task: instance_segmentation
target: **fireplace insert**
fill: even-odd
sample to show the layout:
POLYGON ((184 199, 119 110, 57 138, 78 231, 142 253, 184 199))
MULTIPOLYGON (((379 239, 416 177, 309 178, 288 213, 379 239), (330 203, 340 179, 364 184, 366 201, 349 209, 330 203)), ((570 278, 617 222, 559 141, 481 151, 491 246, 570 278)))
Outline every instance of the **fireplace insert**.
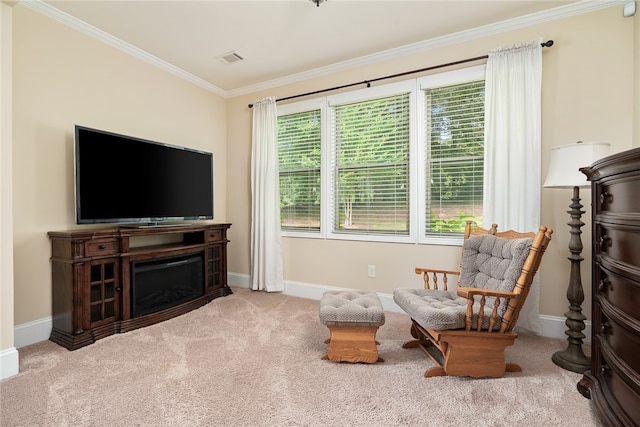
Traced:
POLYGON ((182 256, 142 261, 131 262, 131 303, 132 317, 139 317, 169 308, 187 302, 204 294, 204 262, 202 253, 182 256))

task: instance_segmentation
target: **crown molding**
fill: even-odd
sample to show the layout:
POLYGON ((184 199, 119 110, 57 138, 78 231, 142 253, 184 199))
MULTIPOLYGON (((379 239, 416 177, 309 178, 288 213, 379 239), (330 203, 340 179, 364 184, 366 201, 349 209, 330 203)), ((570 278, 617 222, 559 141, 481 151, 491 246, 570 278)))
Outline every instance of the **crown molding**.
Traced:
POLYGON ((391 49, 330 65, 249 86, 231 90, 227 92, 229 98, 265 90, 318 77, 337 72, 413 54, 420 53, 433 49, 459 43, 552 21, 592 12, 626 3, 629 0, 583 0, 578 2, 552 9, 483 26, 422 41, 396 48, 391 49))
POLYGON ((163 60, 112 35, 72 16, 46 3, 42 0, 19 0, 20 4, 85 34, 120 50, 185 80, 223 97, 228 97, 227 92, 220 88, 168 62, 163 60))
POLYGON ((560 7, 507 20, 472 29, 446 35, 360 57, 307 71, 260 83, 226 91, 178 67, 80 20, 40 0, 19 0, 20 4, 127 53, 194 84, 225 98, 230 98, 265 90, 361 66, 368 65, 425 51, 539 24, 625 4, 629 0, 583 0, 560 7))

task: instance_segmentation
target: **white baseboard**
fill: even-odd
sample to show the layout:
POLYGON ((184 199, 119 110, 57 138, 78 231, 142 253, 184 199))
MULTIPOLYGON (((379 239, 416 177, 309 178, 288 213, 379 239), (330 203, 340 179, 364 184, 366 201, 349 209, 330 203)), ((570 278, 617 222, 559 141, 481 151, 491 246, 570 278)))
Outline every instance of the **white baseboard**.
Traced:
POLYGON ((14 347, 0 351, 0 380, 8 378, 18 374, 19 370, 19 355, 17 349, 14 347))
MULTIPOLYGON (((569 330, 565 324, 566 318, 546 315, 539 315, 542 333, 541 335, 554 338, 567 339, 566 331, 569 330)), ((588 320, 585 321, 585 328, 582 333, 587 337, 584 340, 585 343, 591 343, 592 323, 588 320)))
MULTIPOLYGON (((328 291, 345 290, 345 288, 335 287, 291 281, 285 281, 285 287, 284 294, 299 297, 317 300, 321 299, 323 292, 328 291)), ((568 335, 564 334, 567 329, 564 317, 560 317, 547 315, 539 315, 541 331, 540 335, 552 338, 566 339, 568 335)), ((232 273, 228 273, 228 281, 231 286, 246 288, 250 288, 250 283, 249 276, 245 274, 232 273)), ((377 293, 383 306, 386 311, 402 313, 403 311, 393 300, 393 295, 385 293, 377 293)), ((586 337, 584 343, 590 343, 591 339, 591 321, 585 321, 586 328, 583 332, 586 337)))
MULTIPOLYGON (((49 339, 52 327, 52 318, 48 317, 16 326, 14 330, 14 341, 15 349, 49 339)), ((336 287, 292 281, 286 281, 284 294, 297 297, 320 300, 324 292, 329 291, 343 290, 347 288, 336 287)), ((539 315, 542 336, 554 338, 567 339, 566 332, 565 318, 546 315, 539 315)), ((229 286, 245 288, 250 288, 249 276, 245 274, 228 273, 229 286)), ((394 303, 392 294, 378 293, 383 307, 386 311, 402 313, 402 309, 394 303)), ((591 339, 591 321, 585 321, 586 329, 582 332, 586 335, 585 343, 589 343, 591 339)), ((10 349, 3 351, 9 354, 0 353, 3 360, 3 374, 4 372, 4 357, 12 358, 10 349)))
POLYGON ((52 329, 52 318, 50 317, 45 318, 30 322, 15 326, 14 331, 14 346, 19 349, 19 348, 49 339, 52 329))

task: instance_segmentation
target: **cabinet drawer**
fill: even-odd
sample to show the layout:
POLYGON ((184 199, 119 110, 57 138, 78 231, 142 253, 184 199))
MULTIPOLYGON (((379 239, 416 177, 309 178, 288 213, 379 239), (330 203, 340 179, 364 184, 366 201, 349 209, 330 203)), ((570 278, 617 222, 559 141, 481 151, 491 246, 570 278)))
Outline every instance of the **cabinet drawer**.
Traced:
POLYGON ((612 407, 617 418, 622 419, 625 425, 637 425, 636 423, 640 418, 640 395, 637 388, 631 384, 637 384, 639 379, 636 373, 629 373, 625 366, 617 362, 615 355, 605 343, 601 348, 602 356, 601 366, 599 366, 596 374, 600 382, 604 389, 604 394, 613 398, 608 403, 615 406, 612 407))
POLYGON ((620 318, 616 318, 613 313, 608 314, 606 311, 607 305, 606 303, 602 305, 603 312, 601 315, 600 330, 595 332, 599 334, 599 340, 607 345, 620 361, 622 361, 636 372, 640 372, 640 354, 637 349, 640 348, 640 338, 638 335, 639 331, 635 330, 632 325, 626 323, 620 318))
POLYGON ((640 228, 636 227, 616 224, 602 223, 596 223, 594 235, 596 255, 599 254, 610 258, 614 262, 621 262, 633 266, 640 266, 640 251, 637 249, 640 248, 640 228))
POLYGON ((206 242, 222 241, 222 231, 220 230, 207 230, 206 233, 206 242))
POLYGON ((94 256, 107 255, 114 254, 118 252, 118 248, 117 239, 111 238, 106 239, 100 239, 90 240, 85 242, 85 257, 94 256))
POLYGON ((626 214, 633 213, 640 213, 640 197, 636 197, 640 192, 640 176, 628 176, 604 181, 597 187, 595 196, 593 202, 596 209, 596 213, 622 213, 626 214))
MULTIPOLYGON (((597 295, 606 300, 613 306, 630 316, 636 318, 638 317, 638 309, 640 306, 640 282, 633 280, 606 268, 608 266, 616 270, 616 267, 608 264, 605 260, 602 265, 596 267, 595 284, 594 295, 597 295)), ((620 271, 624 274, 631 276, 631 271, 620 271)))

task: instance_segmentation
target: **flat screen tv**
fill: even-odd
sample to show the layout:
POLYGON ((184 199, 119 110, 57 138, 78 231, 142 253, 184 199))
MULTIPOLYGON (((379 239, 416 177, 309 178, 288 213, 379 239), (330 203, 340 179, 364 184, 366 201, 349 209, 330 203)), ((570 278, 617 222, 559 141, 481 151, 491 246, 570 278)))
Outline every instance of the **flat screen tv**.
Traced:
POLYGON ((74 146, 75 172, 75 200, 76 220, 77 224, 110 223, 127 223, 135 226, 160 225, 172 222, 213 219, 213 157, 212 153, 146 140, 76 125, 74 146))

